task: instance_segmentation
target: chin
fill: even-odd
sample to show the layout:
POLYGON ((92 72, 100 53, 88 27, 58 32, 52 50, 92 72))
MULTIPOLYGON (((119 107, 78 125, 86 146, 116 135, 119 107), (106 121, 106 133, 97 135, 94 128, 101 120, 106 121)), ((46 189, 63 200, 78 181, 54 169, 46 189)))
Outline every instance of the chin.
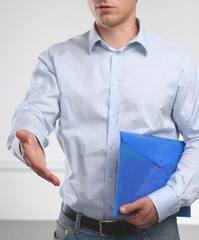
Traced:
POLYGON ((105 27, 113 27, 119 25, 118 21, 115 20, 107 17, 103 19, 100 19, 100 21, 98 21, 98 24, 105 27))

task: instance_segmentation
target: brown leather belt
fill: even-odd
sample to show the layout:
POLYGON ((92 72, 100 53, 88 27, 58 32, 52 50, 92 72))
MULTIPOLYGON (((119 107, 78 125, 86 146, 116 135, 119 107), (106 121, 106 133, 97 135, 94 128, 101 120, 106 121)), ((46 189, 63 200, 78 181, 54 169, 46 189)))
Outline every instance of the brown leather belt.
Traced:
MULTIPOLYGON (((112 220, 102 220, 102 221, 90 218, 82 215, 80 225, 89 229, 99 232, 101 236, 114 236, 125 235, 130 234, 137 233, 137 227, 124 221, 112 220)), ((75 222, 77 213, 68 206, 66 204, 62 203, 62 212, 70 219, 75 222)))

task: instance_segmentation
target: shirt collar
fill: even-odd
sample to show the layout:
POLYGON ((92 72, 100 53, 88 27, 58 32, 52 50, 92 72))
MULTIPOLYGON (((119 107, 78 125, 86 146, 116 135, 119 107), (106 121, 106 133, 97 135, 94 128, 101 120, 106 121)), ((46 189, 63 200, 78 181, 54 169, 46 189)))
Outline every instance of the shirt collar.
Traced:
POLYGON ((91 54, 96 43, 97 44, 99 42, 103 41, 99 35, 96 29, 95 24, 94 25, 90 32, 89 33, 89 54, 91 54))
POLYGON ((128 45, 132 43, 136 42, 142 46, 145 53, 146 55, 148 52, 148 41, 147 32, 144 28, 139 19, 136 19, 136 23, 139 29, 138 35, 134 37, 135 38, 131 40, 128 44, 128 45))
MULTIPOLYGON (((136 36, 125 46, 123 47, 125 48, 130 45, 131 45, 136 42, 140 44, 143 48, 145 54, 147 54, 148 50, 148 43, 147 36, 147 32, 144 28, 139 19, 136 19, 136 23, 139 28, 139 31, 137 36, 136 36)), ((89 54, 92 54, 94 47, 97 43, 102 42, 106 45, 107 45, 101 38, 98 33, 96 29, 95 24, 94 25, 90 32, 89 33, 89 54)))

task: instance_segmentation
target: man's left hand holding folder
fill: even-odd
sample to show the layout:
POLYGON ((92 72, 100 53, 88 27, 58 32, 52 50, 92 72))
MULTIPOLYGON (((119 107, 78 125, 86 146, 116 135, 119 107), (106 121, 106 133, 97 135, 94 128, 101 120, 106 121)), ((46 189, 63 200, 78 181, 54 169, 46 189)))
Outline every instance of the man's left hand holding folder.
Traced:
POLYGON ((149 197, 144 197, 132 203, 121 206, 119 210, 120 210, 120 213, 124 214, 128 214, 133 212, 133 214, 129 216, 124 216, 123 219, 128 222, 136 226, 140 229, 146 229, 158 222, 158 215, 155 207, 152 201, 149 197))

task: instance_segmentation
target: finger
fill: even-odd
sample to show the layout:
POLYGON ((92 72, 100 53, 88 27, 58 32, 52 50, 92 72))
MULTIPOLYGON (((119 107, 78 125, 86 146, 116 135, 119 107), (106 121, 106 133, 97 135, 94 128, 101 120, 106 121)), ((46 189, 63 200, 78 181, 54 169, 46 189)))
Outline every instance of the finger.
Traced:
POLYGON ((46 168, 36 168, 34 169, 33 167, 33 169, 39 176, 52 183, 53 185, 58 186, 60 185, 60 181, 58 177, 53 174, 46 168))
POLYGON ((122 219, 125 221, 130 223, 131 224, 135 225, 137 228, 142 229, 146 229, 148 228, 155 223, 153 220, 154 219, 147 219, 147 217, 146 215, 144 219, 143 216, 140 215, 140 212, 137 212, 137 213, 130 216, 124 216, 122 219))
POLYGON ((60 181, 56 176, 51 173, 51 174, 46 173, 44 174, 40 172, 37 172, 38 175, 44 179, 50 182, 55 186, 59 186, 60 185, 60 181))
POLYGON ((137 217, 138 213, 139 212, 134 212, 136 213, 133 213, 129 216, 125 216, 121 217, 124 218, 122 219, 128 222, 132 222, 131 223, 135 221, 137 217))
POLYGON ((121 206, 119 210, 121 212, 119 213, 126 214, 131 213, 137 211, 139 208, 139 203, 140 202, 136 201, 135 202, 121 206))
POLYGON ((123 216, 122 218, 123 220, 132 224, 135 225, 137 224, 136 219, 136 214, 134 214, 130 216, 123 216))

